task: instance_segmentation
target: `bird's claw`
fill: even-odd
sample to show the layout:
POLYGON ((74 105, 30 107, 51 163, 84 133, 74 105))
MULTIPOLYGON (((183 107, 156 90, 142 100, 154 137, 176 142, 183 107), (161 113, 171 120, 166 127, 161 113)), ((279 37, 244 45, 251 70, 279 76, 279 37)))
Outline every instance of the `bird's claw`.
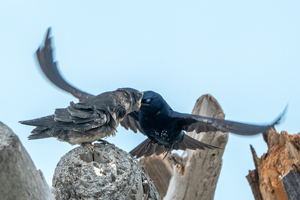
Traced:
POLYGON ((97 152, 95 148, 95 145, 94 145, 90 143, 82 143, 82 146, 86 146, 91 152, 92 153, 97 152))
POLYGON ((108 141, 101 139, 97 141, 101 142, 102 144, 106 144, 110 145, 115 146, 114 144, 108 142, 108 141))

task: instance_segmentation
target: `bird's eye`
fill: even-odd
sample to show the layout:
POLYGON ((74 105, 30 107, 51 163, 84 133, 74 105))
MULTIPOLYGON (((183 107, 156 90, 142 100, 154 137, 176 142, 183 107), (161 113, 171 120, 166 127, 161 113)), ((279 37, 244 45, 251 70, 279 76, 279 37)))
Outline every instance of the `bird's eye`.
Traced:
POLYGON ((148 99, 144 99, 143 98, 142 103, 147 103, 148 105, 151 101, 151 100, 149 97, 148 99))

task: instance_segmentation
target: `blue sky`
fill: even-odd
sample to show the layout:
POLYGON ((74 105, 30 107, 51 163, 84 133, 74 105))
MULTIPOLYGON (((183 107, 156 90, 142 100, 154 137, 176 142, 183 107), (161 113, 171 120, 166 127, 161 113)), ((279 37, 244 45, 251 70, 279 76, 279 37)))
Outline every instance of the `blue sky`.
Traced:
MULTIPOLYGON (((268 123, 277 117, 288 103, 289 107, 283 123, 275 128, 279 131, 287 131, 290 135, 300 132, 299 114, 300 108, 299 80, 300 50, 299 1, 173 1, 17 1, 0 1, 0 64, 1 68, 0 79, 0 121, 8 125, 19 137, 35 163, 37 168, 42 170, 49 184, 60 157, 75 147, 53 139, 30 141, 26 139, 33 127, 21 125, 18 121, 40 117, 54 113, 55 108, 67 107, 70 101, 77 101, 74 97, 57 89, 44 77, 37 65, 34 53, 44 39, 47 27, 52 26, 52 33, 54 37, 55 57, 59 62, 60 71, 68 81, 83 90, 92 94, 97 94, 123 87, 132 87, 142 91, 152 90, 161 94, 174 110, 187 113, 191 112, 196 101, 201 95, 209 93, 217 99, 223 109, 227 119, 255 123, 268 123)), ((225 150, 223 166, 216 190, 215 199, 246 200, 254 199, 250 187, 245 177, 254 167, 249 145, 253 145, 259 156, 268 151, 261 135, 250 137, 243 137, 230 134, 228 143, 225 150)), ((107 139, 128 152, 144 140, 144 135, 132 133, 119 126, 117 136, 107 139)))

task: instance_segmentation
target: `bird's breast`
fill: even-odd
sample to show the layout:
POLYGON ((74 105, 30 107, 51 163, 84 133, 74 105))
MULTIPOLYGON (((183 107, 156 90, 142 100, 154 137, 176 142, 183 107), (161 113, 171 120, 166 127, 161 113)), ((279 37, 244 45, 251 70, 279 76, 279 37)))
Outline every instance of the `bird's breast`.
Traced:
POLYGON ((153 130, 150 135, 150 138, 153 138, 158 144, 168 146, 172 145, 174 142, 179 141, 183 138, 182 137, 181 130, 173 129, 167 129, 169 130, 164 129, 162 130, 153 130))
POLYGON ((168 131, 166 130, 158 131, 160 130, 154 130, 152 134, 151 133, 152 136, 162 138, 164 140, 169 140, 169 138, 168 131))
POLYGON ((174 142, 177 141, 181 131, 178 127, 176 123, 177 122, 173 120, 169 117, 168 112, 146 112, 148 113, 140 112, 139 115, 140 123, 141 127, 146 135, 152 140, 153 140, 159 144, 168 146, 174 142))

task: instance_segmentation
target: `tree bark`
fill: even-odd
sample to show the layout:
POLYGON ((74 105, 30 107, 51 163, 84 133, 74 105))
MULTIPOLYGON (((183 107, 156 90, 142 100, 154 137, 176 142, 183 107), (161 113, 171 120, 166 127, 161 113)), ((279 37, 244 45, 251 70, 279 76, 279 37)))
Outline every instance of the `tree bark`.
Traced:
POLYGON ((39 200, 43 199, 48 200, 52 200, 54 199, 47 184, 41 171, 36 169, 33 162, 17 136, 7 126, 0 122, 0 196, 1 200, 29 200, 27 199, 35 200, 39 200))
POLYGON ((300 192, 299 188, 300 184, 300 177, 299 173, 300 165, 300 132, 296 135, 288 135, 286 132, 282 131, 281 134, 277 133, 274 128, 267 132, 269 133, 264 134, 264 138, 267 143, 268 147, 267 153, 258 158, 252 146, 251 145, 251 149, 255 166, 255 170, 249 172, 249 174, 247 177, 248 181, 251 186, 255 199, 256 200, 264 199, 273 200, 283 200, 300 199, 300 192), (257 174, 257 177, 254 185, 250 178, 254 172, 257 174))
MULTIPOLYGON (((163 191, 159 191, 161 196, 165 196, 164 200, 185 200, 196 199, 211 200, 214 198, 214 194, 220 171, 222 164, 222 157, 228 138, 228 133, 218 132, 199 133, 191 132, 187 133, 187 134, 203 142, 219 147, 221 149, 203 150, 185 150, 181 157, 177 154, 173 154, 168 157, 168 159, 173 165, 172 178, 163 170, 159 170, 162 168, 162 163, 165 163, 165 168, 168 168, 168 163, 161 161, 159 165, 157 164, 159 159, 162 160, 162 157, 153 156, 146 158, 142 158, 141 162, 150 176, 154 180, 154 184, 158 187, 165 184, 163 191), (147 170, 149 168, 153 169, 151 171, 147 170), (167 186, 166 182, 170 182, 167 186), (156 178, 160 176, 160 179, 156 178), (165 188, 169 188, 166 191, 165 188)), ((211 95, 207 94, 202 96, 198 99, 192 112, 192 114, 196 114, 211 117, 220 118, 224 119, 224 114, 222 109, 216 100, 211 95)))

